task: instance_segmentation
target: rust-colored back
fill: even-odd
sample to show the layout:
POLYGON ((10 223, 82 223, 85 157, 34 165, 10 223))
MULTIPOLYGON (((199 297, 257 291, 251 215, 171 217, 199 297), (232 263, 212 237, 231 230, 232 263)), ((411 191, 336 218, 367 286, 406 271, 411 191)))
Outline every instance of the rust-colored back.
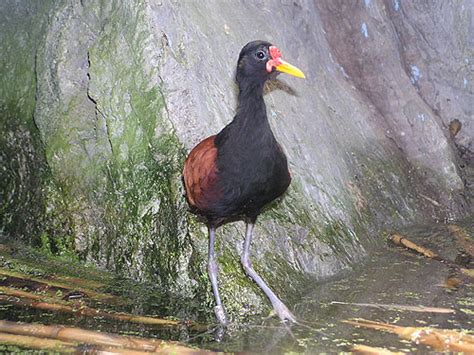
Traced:
POLYGON ((217 149, 214 143, 215 136, 210 136, 198 144, 190 153, 185 161, 183 173, 187 199, 189 204, 204 214, 209 208, 211 203, 218 199, 220 192, 216 186, 217 178, 217 168, 216 164, 217 154, 217 149))

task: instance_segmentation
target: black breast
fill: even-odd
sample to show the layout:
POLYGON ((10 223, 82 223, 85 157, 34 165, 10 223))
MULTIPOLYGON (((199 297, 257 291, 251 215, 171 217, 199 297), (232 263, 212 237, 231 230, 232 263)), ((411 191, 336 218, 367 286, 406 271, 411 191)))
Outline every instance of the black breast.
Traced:
POLYGON ((221 197, 215 207, 215 217, 226 218, 244 215, 251 218, 255 218, 264 206, 278 197, 285 192, 289 185, 291 180, 288 169, 286 157, 267 123, 257 128, 254 124, 251 130, 231 126, 222 132, 222 136, 216 138, 216 144, 218 148, 217 164, 219 187, 222 191, 221 197), (238 134, 230 134, 233 128, 238 129, 238 134))

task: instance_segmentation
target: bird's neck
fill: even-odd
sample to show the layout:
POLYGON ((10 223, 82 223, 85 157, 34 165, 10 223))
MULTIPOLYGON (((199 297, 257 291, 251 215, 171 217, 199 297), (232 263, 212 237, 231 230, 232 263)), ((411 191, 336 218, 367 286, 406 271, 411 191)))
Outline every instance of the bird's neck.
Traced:
POLYGON ((259 81, 247 81, 239 84, 239 88, 238 105, 236 114, 234 121, 240 125, 246 125, 244 126, 255 125, 268 124, 268 122, 265 103, 263 97, 263 91, 264 83, 259 81))
POLYGON ((238 105, 236 114, 232 122, 225 127, 217 136, 214 143, 221 149, 221 152, 225 152, 228 146, 234 153, 237 148, 246 150, 259 144, 265 144, 269 141, 273 142, 274 138, 267 117, 265 103, 263 97, 263 89, 264 83, 253 81, 240 83, 239 88, 238 105))

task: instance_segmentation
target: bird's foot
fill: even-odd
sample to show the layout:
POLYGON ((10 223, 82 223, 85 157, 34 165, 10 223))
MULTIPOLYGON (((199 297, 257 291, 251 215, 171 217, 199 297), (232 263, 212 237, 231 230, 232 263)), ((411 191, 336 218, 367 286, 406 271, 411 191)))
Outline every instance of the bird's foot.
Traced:
POLYGON ((287 308, 285 304, 280 301, 274 303, 273 306, 274 311, 279 318, 283 322, 293 323, 297 323, 296 317, 293 315, 291 311, 287 308))
POLYGON ((228 324, 226 316, 224 309, 222 305, 218 305, 214 307, 214 311, 217 319, 220 324, 225 326, 228 324))

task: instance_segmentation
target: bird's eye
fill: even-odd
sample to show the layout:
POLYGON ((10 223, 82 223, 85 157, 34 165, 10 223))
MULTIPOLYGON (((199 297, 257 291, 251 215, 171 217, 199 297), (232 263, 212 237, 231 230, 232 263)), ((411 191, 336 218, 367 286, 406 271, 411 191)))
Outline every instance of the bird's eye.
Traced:
POLYGON ((265 58, 266 56, 264 52, 262 51, 258 51, 256 54, 257 58, 261 60, 265 58))

